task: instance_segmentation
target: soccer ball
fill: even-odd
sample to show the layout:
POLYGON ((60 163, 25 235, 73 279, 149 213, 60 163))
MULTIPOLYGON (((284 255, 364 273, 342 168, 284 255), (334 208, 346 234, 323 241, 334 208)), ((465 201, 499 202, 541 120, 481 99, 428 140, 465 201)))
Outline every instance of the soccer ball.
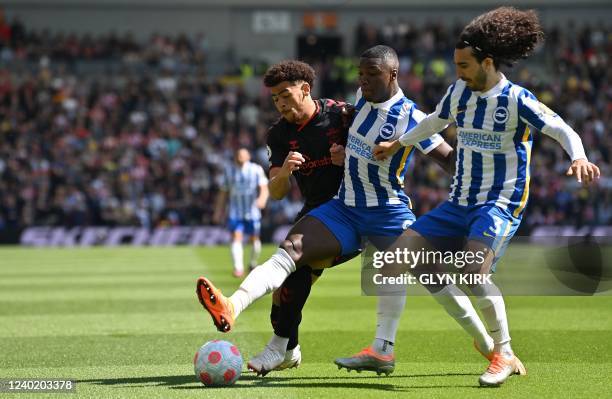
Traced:
POLYGON ((228 341, 218 340, 214 340, 206 343, 196 352, 194 359, 194 369, 196 377, 206 386, 225 386, 234 384, 241 374, 242 364, 242 357, 237 347, 228 341))

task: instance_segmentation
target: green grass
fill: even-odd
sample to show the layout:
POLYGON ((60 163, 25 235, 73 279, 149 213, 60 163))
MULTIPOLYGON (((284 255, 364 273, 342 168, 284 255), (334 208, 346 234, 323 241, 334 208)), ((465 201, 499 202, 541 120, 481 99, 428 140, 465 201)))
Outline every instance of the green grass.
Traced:
MULTIPOLYGON (((388 377, 338 371, 332 362, 334 357, 351 354, 370 343, 374 332, 376 299, 360 295, 358 261, 327 271, 314 288, 305 310, 300 337, 304 362, 299 369, 274 373, 262 379, 246 372, 234 387, 226 388, 204 388, 195 378, 191 361, 197 348, 208 340, 221 337, 232 341, 239 347, 245 360, 260 350, 270 337, 269 316, 270 297, 262 299, 241 315, 232 333, 225 335, 216 332, 207 314, 202 311, 194 293, 195 277, 206 274, 228 293, 239 284, 230 275, 228 248, 183 248, 55 249, 0 249, 0 378, 70 378, 78 380, 76 397, 107 398, 304 398, 471 397, 607 397, 610 393, 609 377, 612 371, 612 296, 581 297, 509 296, 506 300, 514 347, 528 369, 529 376, 512 378, 498 390, 477 388, 477 378, 487 365, 472 347, 471 341, 429 296, 411 296, 408 300, 396 344, 398 362, 395 373, 388 377)), ((518 246, 510 249, 504 263, 521 274, 520 261, 532 249, 518 246)), ((266 246, 263 256, 269 255, 274 249, 266 246)), ((37 398, 66 395, 38 394, 37 398)))

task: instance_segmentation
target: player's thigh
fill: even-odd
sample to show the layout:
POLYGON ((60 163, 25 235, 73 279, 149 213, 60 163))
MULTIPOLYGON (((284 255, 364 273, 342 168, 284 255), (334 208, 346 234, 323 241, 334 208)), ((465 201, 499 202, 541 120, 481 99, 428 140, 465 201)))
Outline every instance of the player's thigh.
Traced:
POLYGON ((410 229, 416 232, 423 237, 437 249, 441 251, 453 251, 461 250, 465 244, 465 239, 469 233, 469 223, 466 212, 467 208, 453 203, 448 200, 441 205, 420 217, 410 226, 410 229))
POLYGON ((322 261, 338 256, 342 250, 340 243, 332 232, 321 221, 314 217, 307 215, 296 223, 290 231, 281 245, 293 259, 297 266, 307 265, 312 265, 313 262, 322 261))
MULTIPOLYGON (((429 245, 428 240, 415 231, 409 228, 398 237, 394 239, 392 243, 385 248, 378 245, 374 244, 379 255, 375 255, 383 259, 384 265, 381 269, 382 276, 397 276, 409 271, 413 273, 416 266, 412 260, 415 259, 411 256, 429 245)), ((420 272, 420 269, 415 270, 420 272)))
POLYGON ((440 256, 435 256, 442 251, 428 237, 424 237, 418 232, 409 228, 403 236, 403 244, 406 249, 407 254, 401 253, 407 263, 407 271, 416 277, 423 275, 430 275, 438 273, 442 273, 446 270, 438 263, 440 256))
POLYGON ((469 249, 479 254, 478 259, 482 259, 482 254, 477 252, 486 251, 486 262, 481 262, 481 265, 474 264, 467 269, 471 272, 489 273, 494 270, 496 262, 500 259, 510 241, 519 227, 521 220, 514 217, 506 211, 496 206, 483 206, 469 212, 470 226, 470 230, 468 240, 469 249))
POLYGON ((314 261, 309 264, 310 267, 314 270, 320 270, 328 268, 333 266, 335 257, 331 257, 326 259, 314 261))
POLYGON ((227 224, 227 228, 231 235, 232 241, 242 241, 244 235, 245 225, 245 221, 243 220, 229 218, 227 224))

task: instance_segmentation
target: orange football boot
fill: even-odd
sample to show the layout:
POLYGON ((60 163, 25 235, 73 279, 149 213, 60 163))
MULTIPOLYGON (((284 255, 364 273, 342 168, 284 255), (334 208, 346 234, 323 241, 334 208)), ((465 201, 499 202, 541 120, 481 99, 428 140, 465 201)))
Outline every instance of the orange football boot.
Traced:
POLYGON ((226 333, 230 331, 234 323, 234 312, 233 305, 228 298, 223 295, 220 290, 213 285, 206 277, 199 277, 197 281, 196 293, 201 304, 211 316, 218 331, 226 333))

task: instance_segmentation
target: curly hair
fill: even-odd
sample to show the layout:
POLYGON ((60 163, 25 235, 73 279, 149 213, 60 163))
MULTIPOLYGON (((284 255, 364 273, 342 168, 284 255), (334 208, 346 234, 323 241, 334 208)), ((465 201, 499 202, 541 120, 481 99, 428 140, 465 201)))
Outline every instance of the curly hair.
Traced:
POLYGON ((488 57, 492 58, 497 69, 500 64, 511 66, 517 61, 528 57, 534 50, 536 46, 544 40, 544 35, 537 14, 534 10, 519 10, 513 7, 499 7, 475 18, 464 28, 455 47, 460 49, 472 46, 472 52, 479 62, 488 57))
POLYGON ((272 87, 286 81, 291 82, 303 81, 312 86, 315 78, 315 71, 311 66, 303 62, 295 60, 285 60, 270 67, 266 72, 263 79, 264 85, 267 87, 272 87))

